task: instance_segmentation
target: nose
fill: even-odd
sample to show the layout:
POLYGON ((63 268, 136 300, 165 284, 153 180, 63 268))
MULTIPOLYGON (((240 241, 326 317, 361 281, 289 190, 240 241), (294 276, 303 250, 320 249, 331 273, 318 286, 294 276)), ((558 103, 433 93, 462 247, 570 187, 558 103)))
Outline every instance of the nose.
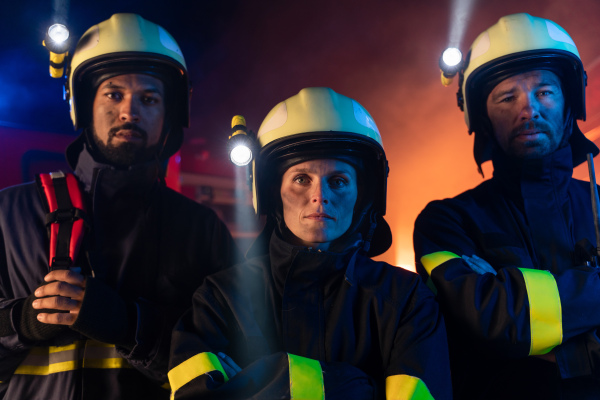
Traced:
POLYGON ((539 100, 535 97, 535 93, 531 93, 526 96, 523 96, 523 102, 521 110, 521 120, 527 120, 536 119, 540 117, 539 108, 539 100))
POLYGON ((120 103, 120 108, 119 119, 123 122, 139 122, 140 118, 139 111, 139 107, 135 99, 127 95, 120 103))
POLYGON ((329 204, 328 195, 328 186, 319 180, 314 183, 311 195, 311 199, 312 203, 323 204, 329 204))

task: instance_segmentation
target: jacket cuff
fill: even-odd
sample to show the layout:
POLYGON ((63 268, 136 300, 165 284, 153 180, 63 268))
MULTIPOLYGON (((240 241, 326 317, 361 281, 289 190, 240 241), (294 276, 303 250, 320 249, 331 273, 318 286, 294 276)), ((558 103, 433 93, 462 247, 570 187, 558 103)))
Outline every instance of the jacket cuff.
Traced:
POLYGON ((129 320, 128 329, 128 339, 127 343, 117 345, 126 350, 127 358, 142 359, 146 359, 150 358, 153 351, 156 347, 164 327, 160 312, 153 304, 143 298, 139 298, 133 305, 129 320))
POLYGON ((133 304, 127 304, 114 290, 104 283, 94 278, 88 278, 86 285, 85 292, 80 311, 78 317, 75 322, 70 328, 90 338, 101 342, 133 347, 133 334, 130 328, 131 320, 135 321, 135 309, 133 304))
POLYGON ((557 347, 554 350, 560 375, 562 379, 590 376, 600 377, 600 341, 595 330, 578 336, 568 341, 557 347))

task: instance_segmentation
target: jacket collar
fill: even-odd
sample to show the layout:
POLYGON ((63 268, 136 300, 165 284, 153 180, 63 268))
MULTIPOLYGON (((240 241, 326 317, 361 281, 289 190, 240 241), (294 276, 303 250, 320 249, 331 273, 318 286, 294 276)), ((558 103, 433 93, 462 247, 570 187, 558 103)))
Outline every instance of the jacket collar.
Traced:
POLYGON ((565 195, 573 172, 573 158, 571 146, 568 145, 540 159, 522 160, 508 157, 502 152, 497 152, 492 159, 494 167, 493 179, 498 182, 512 195, 519 197, 545 197, 548 191, 556 192, 561 197, 565 195))
POLYGON ((338 253, 330 251, 321 251, 310 248, 299 246, 295 246, 285 241, 277 228, 272 233, 269 245, 269 254, 271 267, 271 271, 277 291, 282 294, 287 281, 291 280, 302 285, 310 285, 317 282, 334 273, 345 268, 348 264, 350 257, 359 250, 360 246, 351 245, 345 248, 342 252, 338 253))
POLYGON ((132 166, 127 169, 118 169, 112 166, 96 161, 84 143, 77 159, 74 170, 75 174, 83 184, 86 192, 102 192, 103 196, 111 198, 119 194, 124 194, 138 196, 145 196, 152 190, 159 181, 160 175, 160 168, 158 164, 153 161, 146 163, 132 166))

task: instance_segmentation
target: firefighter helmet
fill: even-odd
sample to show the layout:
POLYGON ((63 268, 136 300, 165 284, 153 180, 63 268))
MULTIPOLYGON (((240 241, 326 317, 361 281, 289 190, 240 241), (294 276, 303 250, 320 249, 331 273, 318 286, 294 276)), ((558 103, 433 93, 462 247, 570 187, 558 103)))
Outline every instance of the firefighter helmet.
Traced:
POLYGON ((254 208, 259 215, 267 215, 277 207, 272 200, 279 192, 273 192, 273 185, 281 179, 282 166, 288 166, 311 159, 328 158, 336 158, 352 164, 354 160, 359 160, 360 165, 366 175, 363 184, 368 186, 361 189, 357 206, 374 213, 377 222, 378 238, 373 241, 371 255, 383 253, 391 244, 391 233, 387 224, 382 218, 386 210, 386 190, 388 171, 388 166, 379 131, 373 119, 366 109, 354 100, 325 87, 313 87, 303 89, 297 94, 277 104, 268 114, 261 125, 257 134, 259 151, 253 163, 253 180, 252 185, 254 208))
POLYGON ((129 73, 142 73, 155 76, 163 80, 169 96, 167 110, 171 131, 164 144, 170 157, 180 146, 183 138, 182 128, 189 126, 189 98, 191 93, 186 64, 182 53, 176 41, 164 28, 147 20, 136 14, 122 13, 114 14, 111 18, 89 28, 80 39, 73 54, 67 74, 65 97, 69 101, 71 118, 76 129, 87 127, 91 122, 91 107, 98 79, 129 73))
POLYGON ((486 107, 487 96, 498 83, 510 76, 535 69, 546 69, 556 73, 561 80, 566 103, 570 108, 574 118, 585 120, 585 97, 586 75, 575 43, 564 29, 552 21, 522 13, 505 16, 477 37, 471 47, 459 76, 458 106, 465 112, 465 120, 470 133, 475 132, 475 156, 478 166, 491 158, 491 142, 486 107))

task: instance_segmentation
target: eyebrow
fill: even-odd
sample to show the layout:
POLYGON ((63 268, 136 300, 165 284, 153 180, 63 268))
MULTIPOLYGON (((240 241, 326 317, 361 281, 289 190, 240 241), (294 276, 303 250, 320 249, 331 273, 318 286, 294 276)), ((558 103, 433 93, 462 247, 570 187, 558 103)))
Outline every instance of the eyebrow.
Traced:
MULTIPOLYGON (((558 88, 562 88, 560 83, 554 80, 555 79, 549 79, 551 80, 546 80, 542 81, 535 86, 535 88, 539 88, 545 86, 553 86, 558 88)), ((492 93, 492 99, 496 100, 497 99, 507 94, 511 93, 516 89, 517 85, 514 85, 508 89, 502 91, 495 94, 492 93)))
MULTIPOLYGON (((124 90, 125 86, 120 85, 112 83, 113 82, 109 82, 104 85, 101 86, 100 89, 119 89, 124 90)), ((157 88, 153 86, 146 88, 143 89, 143 92, 148 93, 155 93, 161 95, 163 95, 161 91, 157 88)))
MULTIPOLYGON (((299 173, 314 173, 314 170, 313 170, 306 168, 300 168, 296 169, 292 169, 288 172, 299 173)), ((344 174, 351 174, 351 170, 341 169, 339 170, 335 170, 327 173, 327 175, 344 174)))

